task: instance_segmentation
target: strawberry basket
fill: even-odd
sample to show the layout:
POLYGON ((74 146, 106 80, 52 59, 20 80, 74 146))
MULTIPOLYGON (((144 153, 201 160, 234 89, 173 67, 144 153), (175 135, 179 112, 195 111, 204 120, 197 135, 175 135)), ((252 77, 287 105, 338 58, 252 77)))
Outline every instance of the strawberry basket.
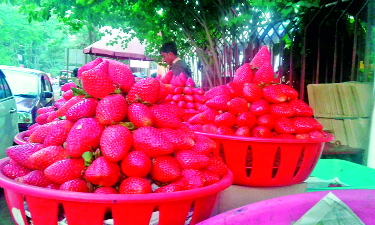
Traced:
MULTIPOLYGON (((81 193, 48 189, 28 185, 20 183, 6 177, 0 172, 0 186, 4 188, 5 193, 8 206, 15 221, 19 224, 28 224, 25 213, 24 200, 26 201, 34 225, 48 225, 57 224, 58 220, 59 205, 63 207, 66 218, 69 225, 80 225, 84 224, 97 225, 102 225, 106 211, 110 208, 114 224, 127 224, 148 225, 152 214, 155 210, 159 211, 159 225, 172 224, 176 225, 185 223, 186 217, 193 205, 193 216, 190 224, 195 224, 208 218, 212 211, 218 193, 231 185, 233 181, 233 174, 229 171, 218 183, 205 187, 193 190, 169 193, 121 195, 122 194, 101 194, 81 193)), ((0 159, 0 171, 9 162, 9 158, 0 159)))
POLYGON ((325 143, 332 140, 333 136, 327 133, 324 138, 304 139, 291 139, 269 138, 255 138, 221 135, 195 132, 208 137, 215 141, 217 145, 216 149, 214 153, 223 157, 228 167, 234 175, 234 184, 248 186, 286 186, 301 183, 309 177, 322 153, 323 148, 325 143))
POLYGON ((14 141, 15 143, 19 145, 27 144, 28 142, 24 139, 25 137, 25 132, 27 131, 25 131, 18 133, 16 136, 15 134, 14 141))

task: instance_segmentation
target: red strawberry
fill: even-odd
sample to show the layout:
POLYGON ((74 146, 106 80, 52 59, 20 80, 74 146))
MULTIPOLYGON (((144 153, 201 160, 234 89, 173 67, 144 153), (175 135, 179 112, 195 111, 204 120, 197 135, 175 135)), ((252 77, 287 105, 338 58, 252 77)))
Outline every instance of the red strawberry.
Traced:
POLYGON ((220 114, 217 110, 213 109, 208 109, 210 110, 207 110, 201 113, 199 117, 201 122, 205 124, 210 124, 214 123, 216 116, 220 115, 220 114))
POLYGON ((47 123, 49 123, 53 121, 57 118, 58 118, 57 113, 57 111, 54 111, 50 113, 47 118, 47 123))
POLYGON ((61 91, 66 92, 70 90, 71 90, 72 86, 73 88, 77 88, 74 82, 70 82, 68 83, 67 83, 61 86, 61 91))
POLYGON ((262 94, 263 94, 261 89, 258 85, 254 84, 249 84, 245 86, 242 91, 242 95, 245 100, 251 103, 258 100, 262 99, 262 94))
POLYGON ((191 150, 197 153, 198 154, 208 155, 212 153, 216 148, 217 147, 216 142, 209 138, 202 135, 197 135, 196 143, 195 144, 191 150))
POLYGON ((108 77, 113 83, 118 85, 120 86, 122 91, 126 93, 130 91, 131 87, 135 84, 135 79, 131 71, 128 66, 118 61, 108 59, 104 59, 105 61, 109 61, 108 73, 108 77))
POLYGON ((198 109, 199 112, 203 112, 209 109, 211 109, 206 105, 204 105, 199 108, 198 109))
POLYGON ((208 186, 212 184, 216 183, 220 181, 220 176, 218 174, 208 170, 202 170, 201 172, 204 180, 205 186, 208 186))
POLYGON ((41 115, 42 114, 48 112, 53 112, 55 108, 54 106, 46 106, 48 107, 43 107, 38 109, 37 112, 37 114, 41 115))
POLYGON ((159 98, 160 88, 160 82, 158 81, 154 78, 144 78, 137 82, 130 90, 127 96, 127 100, 131 103, 142 102, 147 102, 152 104, 156 103, 159 98))
POLYGON ((67 101, 64 99, 62 98, 58 100, 54 103, 54 107, 58 110, 59 109, 66 104, 67 101), (58 101, 61 100, 63 101, 58 101))
MULTIPOLYGON (((192 88, 187 86, 188 87, 184 87, 183 92, 185 95, 190 95, 190 96, 194 94, 194 92, 192 88)), ((189 79, 191 79, 190 77, 189 79)))
POLYGON ((314 130, 309 133, 309 134, 311 138, 323 138, 325 137, 325 133, 322 131, 314 130))
POLYGON ((216 134, 225 135, 234 135, 234 131, 230 128, 225 126, 222 126, 218 128, 216 132, 216 134))
POLYGON ((294 108, 289 105, 289 103, 284 102, 282 103, 272 104, 271 107, 270 113, 274 118, 287 117, 291 117, 295 116, 295 112, 294 108))
POLYGON ((96 114, 96 109, 98 104, 98 100, 93 98, 87 98, 82 101, 79 102, 74 105, 67 111, 65 115, 67 120, 74 122, 76 122, 78 119, 86 117, 94 117, 96 114))
POLYGON ((269 85, 264 88, 263 89, 263 98, 267 101, 271 103, 281 103, 287 101, 288 99, 292 100, 297 98, 298 96, 298 92, 291 87, 287 85, 281 84, 277 84, 279 85, 269 85))
POLYGON ((262 99, 260 100, 254 101, 250 106, 249 112, 250 112, 256 116, 258 117, 265 114, 269 114, 270 112, 270 106, 268 102, 262 99))
POLYGON ((253 73, 249 63, 246 63, 244 64, 236 70, 235 77, 234 75, 233 83, 237 83, 238 84, 242 86, 240 87, 244 87, 244 85, 248 83, 252 83, 253 79, 253 73))
POLYGON ((314 130, 314 125, 311 119, 307 117, 295 117, 291 120, 293 120, 295 127, 295 133, 300 134, 304 133, 308 133, 314 130))
POLYGON ((187 136, 194 140, 198 137, 197 136, 194 131, 190 129, 188 125, 184 123, 181 123, 179 127, 176 130, 183 133, 183 135, 187 136))
POLYGON ((208 171, 211 171, 217 174, 221 177, 223 177, 228 172, 228 168, 221 157, 217 155, 211 154, 210 157, 211 159, 210 164, 207 168, 208 171))
POLYGON ((203 95, 201 95, 193 94, 193 99, 195 103, 205 103, 206 101, 206 97, 203 95))
POLYGON ((208 100, 214 97, 221 95, 225 95, 230 96, 231 94, 230 88, 228 86, 224 85, 220 85, 220 86, 215 87, 206 92, 206 94, 205 95, 207 100, 208 100))
POLYGON ((49 115, 53 113, 53 111, 49 112, 47 112, 40 115, 36 117, 35 121, 37 121, 35 122, 41 125, 43 125, 47 123, 47 118, 48 120, 49 115))
POLYGON ((174 112, 168 110, 169 108, 168 106, 162 105, 155 105, 150 108, 154 116, 155 120, 154 126, 158 128, 177 128, 181 123, 181 121, 174 112))
POLYGON ((230 82, 226 85, 229 87, 230 91, 230 97, 233 98, 242 96, 242 88, 241 84, 230 82))
POLYGON ((206 105, 210 108, 218 110, 226 111, 228 110, 227 106, 228 108, 227 103, 232 99, 227 95, 220 95, 212 98, 206 102, 206 105))
POLYGON ((178 76, 174 76, 171 81, 171 83, 173 86, 182 87, 183 87, 185 82, 178 76))
POLYGON ((62 97, 66 100, 68 101, 69 100, 73 97, 73 91, 72 90, 68 90, 68 91, 64 93, 62 97))
POLYGON ((29 159, 32 154, 40 150, 45 147, 41 144, 37 144, 31 143, 32 144, 18 145, 13 146, 6 148, 6 152, 9 158, 13 160, 18 164, 25 167, 34 169, 33 168, 32 164, 29 159))
POLYGON ((40 125, 36 123, 34 124, 29 127, 28 126, 28 130, 33 130, 40 126, 40 125))
POLYGON ((165 84, 161 83, 160 86, 160 90, 159 99, 157 100, 162 100, 166 98, 168 95, 172 93, 172 85, 170 84, 165 84))
POLYGON ((133 132, 133 140, 134 138, 133 146, 135 150, 142 151, 146 153, 149 156, 154 158, 160 156, 170 154, 173 152, 174 148, 173 144, 163 135, 161 131, 153 127, 142 127, 137 129, 137 130, 133 132))
POLYGON ((296 139, 310 139, 311 137, 309 134, 305 133, 300 133, 295 135, 296 139))
POLYGON ((190 190, 199 188, 204 187, 205 181, 204 183, 204 178, 201 172, 197 170, 191 169, 185 169, 181 171, 182 178, 176 182, 181 186, 183 190, 190 190))
POLYGON ((237 117, 237 119, 236 123, 238 127, 241 127, 246 126, 250 129, 251 129, 255 126, 257 121, 256 116, 249 112, 245 112, 241 114, 237 117))
MULTIPOLYGON (((185 84, 187 80, 187 79, 184 73, 181 72, 179 75, 179 76, 183 82, 185 84)), ((183 86, 184 86, 184 85, 183 84, 183 86)))
POLYGON ((161 80, 161 82, 165 84, 169 84, 170 83, 173 76, 173 71, 168 71, 161 80))
POLYGON ((276 137, 278 138, 289 139, 296 139, 296 136, 292 134, 280 134, 276 137))
POLYGON ((203 126, 202 124, 195 124, 197 125, 193 125, 189 128, 192 129, 193 131, 202 132, 203 126))
POLYGON ((312 108, 303 101, 302 101, 298 99, 292 99, 289 104, 296 112, 295 116, 309 117, 313 116, 313 112, 312 108))
POLYGON ((194 88, 195 86, 195 84, 192 78, 189 77, 186 81, 185 84, 186 87, 189 87, 194 88))
POLYGON ((118 182, 120 172, 120 168, 116 162, 112 162, 108 160, 104 157, 100 157, 96 159, 95 159, 85 172, 85 180, 94 184, 95 185, 105 186, 109 187, 114 185, 118 182))
POLYGON ((266 138, 271 138, 272 136, 271 131, 268 127, 262 126, 258 126, 254 128, 253 128, 251 132, 251 137, 266 138))
POLYGON ((112 123, 113 122, 118 122, 122 121, 125 117, 128 109, 127 101, 126 100, 122 95, 118 94, 113 94, 115 95, 109 95, 105 97, 101 100, 99 102, 96 109, 96 116, 99 122, 104 125, 108 125, 112 123))
POLYGON ((275 123, 275 127, 274 128, 275 132, 279 134, 290 134, 295 133, 296 129, 296 128, 292 119, 288 118, 287 118, 281 117, 283 118, 276 119, 275 123))
POLYGON ((15 178, 16 181, 19 182, 26 184, 27 184, 40 187, 45 187, 51 184, 52 182, 44 175, 43 171, 39 170, 35 170, 21 177, 15 178))
POLYGON ((153 179, 163 183, 167 182, 171 182, 179 178, 181 174, 179 166, 177 160, 171 156, 162 156, 154 159, 153 165, 152 165, 150 173, 153 179))
POLYGON ((234 126, 236 123, 236 116, 229 112, 225 112, 225 113, 219 115, 215 117, 214 124, 218 127, 223 126, 230 127, 234 126))
POLYGON ((79 178, 83 177, 82 176, 82 172, 85 166, 84 161, 82 158, 80 159, 66 159, 58 161, 54 163, 45 169, 44 172, 45 176, 50 180, 55 183, 62 184, 67 181, 79 178))
POLYGON ((104 61, 100 58, 96 58, 96 59, 88 63, 87 63, 81 67, 79 68, 77 78, 79 78, 80 79, 83 72, 94 68, 98 65, 104 61))
POLYGON ((12 164, 8 164, 3 167, 2 171, 5 176, 11 179, 15 179, 15 178, 24 176, 31 172, 32 170, 26 167, 20 165, 16 163, 12 164))
POLYGON ((236 136, 246 137, 250 137, 250 131, 249 127, 245 126, 241 127, 239 127, 234 134, 236 136))
POLYGON ((205 155, 201 154, 197 154, 197 153, 191 150, 183 150, 185 151, 181 151, 176 154, 176 160, 178 161, 180 168, 185 169, 197 169, 197 170, 205 168, 209 164, 210 160, 210 158, 205 155))
POLYGON ((154 123, 154 116, 151 110, 151 109, 144 105, 139 103, 133 103, 135 104, 131 104, 128 109, 128 117, 131 123, 132 122, 133 123, 135 127, 143 127, 152 126, 154 123))
POLYGON ((183 150, 191 149, 194 145, 195 142, 194 141, 191 137, 187 136, 186 137, 186 133, 168 128, 161 128, 160 130, 167 139, 168 140, 172 143, 174 147, 174 151, 177 152, 183 150))
POLYGON ((257 84, 255 85, 262 84, 268 84, 274 81, 274 73, 272 65, 268 62, 265 62, 254 75, 253 84, 257 84))
POLYGON ((199 88, 193 88, 194 95, 195 94, 200 95, 204 95, 205 93, 203 89, 199 88))
POLYGON ((250 64, 252 67, 256 68, 260 68, 263 64, 267 62, 269 63, 271 60, 271 56, 268 50, 267 46, 264 45, 258 52, 251 61, 250 64))
POLYGON ((185 116, 186 112, 185 110, 177 106, 170 103, 168 103, 163 106, 166 107, 168 111, 170 111, 174 113, 177 117, 181 119, 185 116))
POLYGON ((235 115, 237 115, 241 113, 247 112, 249 108, 248 103, 245 99, 240 97, 237 97, 231 100, 227 103, 227 107, 229 112, 235 115))
POLYGON ((40 143, 40 144, 44 143, 44 141, 46 137, 49 133, 52 128, 58 121, 53 121, 55 122, 48 123, 41 126, 35 129, 31 135, 30 136, 30 142, 35 143, 40 143))
POLYGON ((126 157, 121 161, 121 169, 124 174, 129 177, 146 177, 149 172, 150 172, 151 168, 151 161, 149 157, 143 152, 139 151, 133 151, 128 153, 126 157))
POLYGON ((100 138, 100 148, 103 155, 106 159, 110 161, 117 162, 123 159, 127 154, 131 147, 133 143, 133 137, 131 132, 125 127, 121 125, 113 125, 105 128, 100 138))
POLYGON ((191 104, 194 100, 193 96, 191 95, 187 95, 185 94, 184 96, 184 100, 187 102, 191 102, 191 104))
POLYGON ((68 101, 62 106, 57 110, 57 115, 58 117, 62 117, 65 116, 65 115, 70 108, 76 104, 84 100, 84 96, 75 96, 68 101))
POLYGON ((217 127, 213 124, 205 124, 204 126, 203 124, 202 131, 204 133, 216 134, 217 130, 217 127))
POLYGON ((117 190, 115 188, 111 187, 100 187, 98 188, 92 193, 97 194, 119 194, 117 190))
POLYGON ((66 149, 70 157, 76 158, 81 157, 84 152, 94 150, 99 147, 101 134, 104 129, 103 125, 100 124, 96 118, 83 118, 78 120, 73 127, 69 133, 66 142, 66 149))
POLYGON ((270 114, 266 114, 264 115, 263 115, 257 118, 257 126, 264 126, 270 129, 271 131, 274 128, 275 124, 275 118, 270 114))
POLYGON ((115 91, 116 87, 116 85, 109 79, 108 74, 108 69, 109 63, 108 61, 104 61, 94 68, 83 72, 81 77, 82 85, 83 89, 91 96, 95 98, 102 98, 115 91))
POLYGON ((177 104, 177 106, 182 108, 185 109, 187 108, 187 103, 184 101, 179 101, 177 104))
POLYGON ((313 124, 313 128, 314 130, 318 130, 319 131, 323 129, 323 126, 315 119, 311 117, 306 117, 308 118, 309 118, 309 119, 313 124))
POLYGON ((51 124, 51 128, 49 132, 46 136, 44 140, 44 145, 47 146, 45 147, 54 145, 57 146, 62 146, 66 140, 70 131, 74 125, 75 124, 67 120, 62 120, 60 121, 55 121, 57 122, 52 125, 51 124))
POLYGON ((59 146, 50 146, 46 148, 44 148, 34 153, 29 157, 29 161, 31 162, 33 168, 39 170, 43 170, 57 161, 69 158, 67 152, 63 147, 59 146))
POLYGON ((66 191, 81 192, 88 193, 89 191, 86 181, 85 181, 81 179, 73 179, 75 180, 70 180, 65 182, 60 186, 59 190, 66 191))
POLYGON ((180 185, 181 184, 175 183, 171 183, 167 185, 159 188, 154 191, 153 193, 168 193, 173 192, 182 191, 182 189, 180 185))
POLYGON ((143 178, 133 177, 129 177, 122 182, 119 189, 119 193, 122 194, 145 194, 150 193, 152 192, 151 185, 147 180, 143 178))
POLYGON ((193 125, 202 125, 203 123, 201 120, 201 118, 202 114, 200 113, 193 116, 194 117, 189 118, 188 122, 193 125))

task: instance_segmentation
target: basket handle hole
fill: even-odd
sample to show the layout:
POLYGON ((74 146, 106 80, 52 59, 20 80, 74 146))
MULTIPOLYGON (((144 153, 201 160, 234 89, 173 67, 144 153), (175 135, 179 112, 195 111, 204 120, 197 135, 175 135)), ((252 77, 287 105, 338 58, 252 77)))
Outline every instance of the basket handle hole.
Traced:
POLYGON ((277 151, 276 152, 273 164, 272 173, 272 179, 274 179, 276 177, 279 167, 281 159, 281 147, 278 147, 277 151))
POLYGON ((246 165, 245 163, 246 167, 246 174, 248 178, 250 177, 252 169, 252 152, 251 145, 249 145, 247 149, 246 158, 246 163, 245 161, 246 165))
POLYGON ((297 164, 294 174, 293 178, 296 177, 296 176, 298 173, 301 167, 303 160, 305 151, 305 147, 304 146, 302 150, 299 158, 297 164))

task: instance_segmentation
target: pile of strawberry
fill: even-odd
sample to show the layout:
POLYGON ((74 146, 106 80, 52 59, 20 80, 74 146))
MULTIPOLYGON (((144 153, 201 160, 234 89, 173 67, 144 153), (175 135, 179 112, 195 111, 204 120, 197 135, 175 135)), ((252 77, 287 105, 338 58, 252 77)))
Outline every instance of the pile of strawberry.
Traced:
POLYGON ((179 76, 173 76, 173 71, 168 71, 163 78, 159 75, 156 79, 160 80, 162 84, 166 85, 170 85, 171 90, 169 94, 165 98, 165 102, 169 102, 189 111, 194 111, 201 107, 205 103, 204 90, 199 88, 195 88, 195 84, 191 77, 187 78, 182 72, 179 76))
POLYGON ((237 70, 233 81, 225 85, 218 86, 213 88, 206 93, 206 104, 198 109, 200 113, 189 119, 187 125, 193 130, 206 133, 225 135, 232 135, 246 137, 273 138, 301 139, 320 138, 325 136, 322 125, 313 118, 313 110, 304 102, 298 99, 298 92, 291 87, 286 85, 274 83, 274 74, 273 69, 270 63, 270 55, 266 46, 263 46, 250 63, 246 63, 237 70))
POLYGON ((80 68, 76 84, 68 84, 62 88, 65 92, 62 99, 53 106, 40 109, 37 123, 28 129, 29 143, 7 148, 7 154, 11 160, 3 169, 3 174, 10 178, 23 183, 36 186, 69 191, 109 194, 123 194, 163 193, 195 189, 216 183, 227 173, 228 169, 220 157, 212 154, 216 146, 214 141, 201 135, 197 135, 181 121, 186 111, 170 103, 160 104, 161 84, 157 79, 151 78, 140 79, 137 83, 129 69, 125 64, 112 60, 98 58, 80 68))

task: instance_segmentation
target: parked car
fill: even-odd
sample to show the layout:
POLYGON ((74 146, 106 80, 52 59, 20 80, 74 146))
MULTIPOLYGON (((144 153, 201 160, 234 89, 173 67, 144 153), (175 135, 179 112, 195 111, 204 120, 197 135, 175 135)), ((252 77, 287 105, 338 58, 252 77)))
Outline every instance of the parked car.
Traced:
POLYGON ((59 85, 61 86, 72 81, 72 75, 73 71, 61 70, 60 73, 59 85))
POLYGON ((18 121, 17 112, 16 101, 9 86, 4 74, 0 69, 0 158, 6 157, 6 148, 13 145, 14 136, 19 132, 18 127, 18 121))
POLYGON ((16 101, 17 105, 18 123, 20 131, 24 131, 28 129, 28 127, 34 123, 37 116, 38 116, 37 111, 40 108, 53 105, 54 103, 54 96, 52 86, 48 76, 44 72, 36 70, 29 69, 17 67, 4 66, 0 66, 0 70, 4 73, 7 78, 8 83, 12 91, 16 101))

